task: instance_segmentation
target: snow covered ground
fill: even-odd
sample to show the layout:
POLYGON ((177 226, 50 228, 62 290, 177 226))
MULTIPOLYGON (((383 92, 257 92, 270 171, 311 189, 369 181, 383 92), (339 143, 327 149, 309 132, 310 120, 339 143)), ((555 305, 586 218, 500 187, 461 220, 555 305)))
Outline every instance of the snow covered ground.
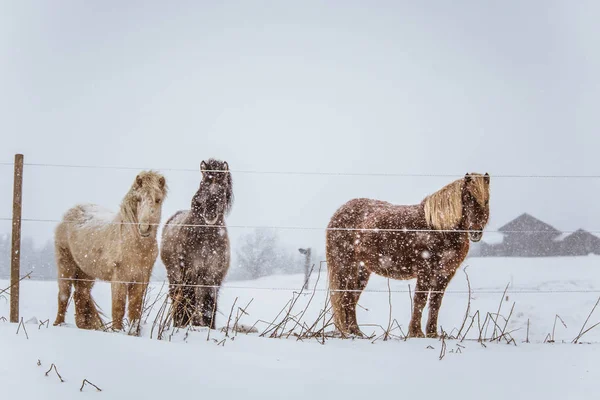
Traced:
MULTIPOLYGON (((207 341, 207 330, 168 332, 157 341, 157 329, 152 327, 160 302, 149 313, 140 338, 120 333, 89 332, 75 329, 71 304, 67 318, 69 326, 51 327, 56 311, 56 282, 23 281, 21 285, 21 312, 29 338, 15 325, 0 321, 0 389, 11 397, 24 398, 44 397, 65 399, 79 397, 129 398, 133 396, 153 399, 174 396, 211 396, 255 398, 362 398, 380 396, 507 399, 507 397, 557 399, 595 398, 595 389, 600 377, 600 327, 585 334, 580 345, 571 344, 600 295, 600 257, 525 259, 468 259, 466 263, 472 290, 470 310, 464 333, 474 315, 479 311, 481 326, 489 312, 495 314, 503 298, 498 324, 515 340, 480 344, 477 317, 465 341, 447 339, 445 355, 440 361, 442 342, 437 339, 399 339, 401 330, 394 323, 393 340, 383 341, 381 337, 390 320, 390 295, 391 299, 391 316, 405 332, 410 316, 409 285, 414 290, 414 282, 389 281, 373 276, 361 298, 358 318, 364 332, 375 336, 371 339, 346 340, 329 338, 322 344, 317 338, 299 341, 293 336, 279 339, 260 337, 281 310, 302 285, 302 276, 273 276, 254 281, 227 283, 221 291, 217 327, 225 326, 234 303, 233 319, 251 301, 239 323, 256 326, 258 333, 230 335, 214 330, 207 341), (83 378, 101 387, 101 393, 89 385, 79 391, 83 378), (61 383, 54 371, 44 376, 53 362, 65 382, 61 383), (34 319, 40 322, 49 319, 50 326, 38 326, 34 319), (507 297, 501 296, 508 283, 507 297)), ((439 324, 452 336, 463 323, 468 301, 467 282, 461 268, 449 287, 440 313, 439 324)), ((315 321, 326 302, 326 272, 322 271, 317 284, 317 271, 312 276, 309 291, 299 295, 291 313, 309 325, 315 321)), ((92 293, 106 314, 110 316, 110 286, 99 282, 92 293)), ((161 284, 153 283, 148 303, 160 294, 161 284)), ((8 317, 8 302, 0 298, 0 316, 8 317)), ((600 320, 600 306, 589 319, 588 328, 600 320)), ((492 323, 481 334, 487 338, 494 336, 492 323)), ((7 287, 7 281, 0 281, 0 287, 7 287)), ((295 325, 289 322, 286 331, 295 325)))

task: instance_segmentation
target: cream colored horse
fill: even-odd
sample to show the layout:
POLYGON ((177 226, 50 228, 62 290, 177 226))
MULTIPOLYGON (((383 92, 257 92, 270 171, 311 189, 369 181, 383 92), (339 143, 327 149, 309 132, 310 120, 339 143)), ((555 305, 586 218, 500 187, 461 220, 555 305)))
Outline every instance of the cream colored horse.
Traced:
POLYGON ((123 319, 128 298, 128 315, 131 326, 130 332, 138 333, 143 299, 158 252, 157 239, 157 231, 161 216, 163 201, 167 194, 167 186, 164 176, 152 171, 144 171, 137 175, 130 189, 123 199, 118 214, 93 204, 77 205, 67 211, 55 232, 55 246, 59 287, 57 316, 54 325, 58 325, 64 323, 72 286, 74 286, 75 320, 78 327, 84 329, 102 329, 104 325, 90 291, 96 279, 111 281, 112 299, 112 329, 123 330, 123 319))

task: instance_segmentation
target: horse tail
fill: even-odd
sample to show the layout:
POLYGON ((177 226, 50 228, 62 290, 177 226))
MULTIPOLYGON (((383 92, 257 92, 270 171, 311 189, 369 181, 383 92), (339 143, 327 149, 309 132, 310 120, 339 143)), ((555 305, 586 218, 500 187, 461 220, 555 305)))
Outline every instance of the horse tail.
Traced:
MULTIPOLYGON (((335 326, 342 334, 348 333, 348 325, 346 307, 346 301, 348 285, 353 278, 347 275, 349 268, 354 262, 353 252, 349 250, 352 243, 352 232, 341 230, 332 230, 328 229, 326 233, 326 257, 328 273, 328 280, 330 292, 330 296, 335 326)), ((328 226, 328 228, 337 228, 335 221, 339 220, 335 217, 344 210, 340 209, 334 216, 328 226)))
POLYGON ((361 225, 360 216, 364 213, 357 213, 353 211, 365 207, 364 199, 354 199, 341 206, 331 218, 326 235, 326 255, 329 280, 330 297, 332 305, 334 320, 334 324, 342 335, 351 334, 362 336, 356 318, 356 308, 361 292, 367 285, 369 274, 365 267, 356 260, 354 248, 357 234, 353 229, 361 225))
POLYGON ((339 243, 340 237, 345 235, 338 232, 328 233, 326 261, 328 269, 330 296, 334 320, 334 324, 341 333, 347 333, 348 326, 346 306, 348 294, 345 290, 350 289, 348 284, 352 281, 352 277, 346 274, 351 269, 347 267, 353 264, 354 260, 345 253, 339 243), (333 236, 335 239, 328 239, 333 236))
POLYGON ((105 315, 91 295, 91 288, 93 287, 94 281, 85 279, 76 279, 74 282, 75 289, 73 297, 74 299, 76 312, 75 313, 75 319, 77 327, 82 329, 101 330, 105 329, 105 324, 101 317, 101 315, 105 317, 105 315))

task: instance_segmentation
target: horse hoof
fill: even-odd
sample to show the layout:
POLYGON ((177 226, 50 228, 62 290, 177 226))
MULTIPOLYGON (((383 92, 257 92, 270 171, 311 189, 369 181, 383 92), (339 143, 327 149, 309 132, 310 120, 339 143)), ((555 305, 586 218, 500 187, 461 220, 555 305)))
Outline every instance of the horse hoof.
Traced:
POLYGON ((425 337, 424 333, 420 330, 416 331, 410 331, 408 337, 411 338, 423 338, 425 337))
POLYGON ((349 337, 354 338, 358 338, 362 339, 366 337, 365 336, 360 330, 352 330, 350 333, 349 337))
POLYGON ((365 336, 360 330, 356 330, 352 329, 344 332, 342 331, 338 331, 339 338, 340 337, 346 339, 354 339, 361 338, 359 339, 365 338, 365 336))
POLYGON ((349 333, 347 334, 345 334, 344 337, 348 339, 363 339, 364 337, 364 335, 363 334, 349 333))
POLYGON ((426 337, 429 338, 439 338, 439 334, 438 336, 437 332, 431 332, 427 333, 426 337))

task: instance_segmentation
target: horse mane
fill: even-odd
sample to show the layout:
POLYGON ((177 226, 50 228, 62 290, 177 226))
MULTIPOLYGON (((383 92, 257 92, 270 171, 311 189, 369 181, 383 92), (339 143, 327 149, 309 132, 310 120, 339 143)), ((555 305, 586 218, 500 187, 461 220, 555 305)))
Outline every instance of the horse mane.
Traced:
MULTIPOLYGON (((226 198, 225 213, 228 214, 232 208, 234 200, 232 175, 230 171, 229 172, 229 167, 226 161, 221 161, 214 158, 211 158, 203 162, 206 164, 206 168, 202 170, 208 172, 212 171, 218 174, 225 174, 225 183, 227 187, 226 192, 226 198)), ((201 188, 204 181, 204 178, 201 183, 201 188)))
POLYGON ((472 180, 470 186, 470 192, 475 198, 478 203, 483 206, 489 198, 489 186, 486 182, 484 175, 479 174, 475 173, 470 173, 471 178, 472 180))
MULTIPOLYGON (((462 178, 450 183, 434 193, 426 197, 423 201, 425 214, 425 218, 429 226, 439 230, 447 230, 455 228, 461 220, 463 212, 462 201, 462 189, 466 179, 462 178)), ((485 183, 483 175, 472 173, 468 175, 472 178, 471 179, 469 188, 471 193, 482 206, 489 195, 489 188, 485 183)))
POLYGON ((138 203, 137 199, 139 191, 148 190, 162 192, 164 199, 169 191, 164 177, 159 173, 152 170, 140 172, 136 177, 129 190, 122 200, 120 208, 122 222, 132 226, 138 223, 137 218, 137 209, 138 203))

